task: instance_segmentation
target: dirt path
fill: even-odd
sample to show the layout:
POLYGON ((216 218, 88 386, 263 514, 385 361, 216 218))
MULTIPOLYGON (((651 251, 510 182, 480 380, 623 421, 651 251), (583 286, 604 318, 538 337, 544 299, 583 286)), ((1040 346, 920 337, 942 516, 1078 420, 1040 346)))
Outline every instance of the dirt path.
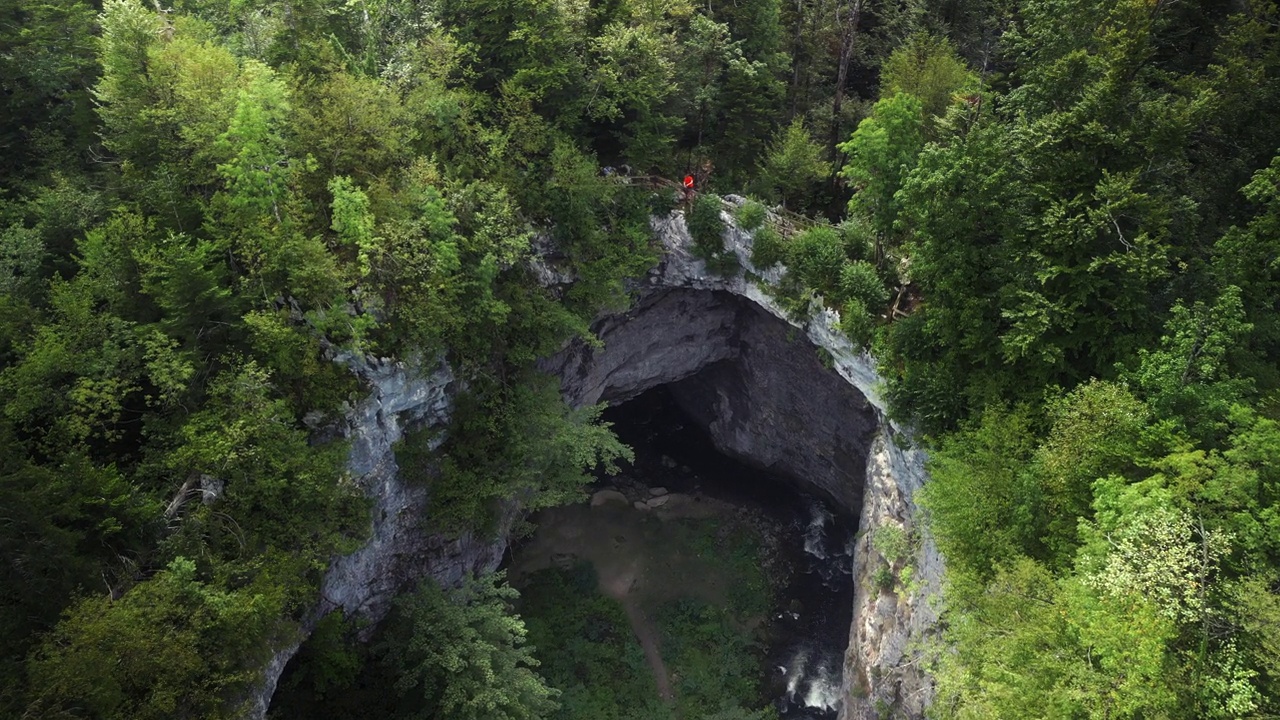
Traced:
POLYGON ((598 572, 599 587, 601 591, 621 604, 654 676, 661 699, 667 702, 674 700, 674 693, 670 681, 670 677, 660 653, 657 629, 641 608, 632 593, 640 581, 640 562, 633 558, 627 564, 606 566, 604 572, 598 572))
POLYGON ((632 628, 642 647, 644 654, 656 681, 660 697, 667 702, 674 701, 674 694, 669 675, 660 653, 657 637, 657 630, 633 600, 628 597, 621 600, 624 609, 632 628))
POLYGON ((565 506, 544 510, 538 531, 509 571, 516 582, 524 575, 562 563, 565 559, 590 561, 595 569, 600 592, 621 604, 651 670, 661 699, 669 703, 676 699, 672 681, 660 651, 660 629, 644 610, 684 594, 700 597, 711 603, 724 603, 727 580, 710 561, 672 542, 668 520, 732 517, 732 506, 710 499, 695 500, 684 494, 670 494, 667 502, 658 510, 638 511, 624 502, 606 502, 595 505, 565 506))

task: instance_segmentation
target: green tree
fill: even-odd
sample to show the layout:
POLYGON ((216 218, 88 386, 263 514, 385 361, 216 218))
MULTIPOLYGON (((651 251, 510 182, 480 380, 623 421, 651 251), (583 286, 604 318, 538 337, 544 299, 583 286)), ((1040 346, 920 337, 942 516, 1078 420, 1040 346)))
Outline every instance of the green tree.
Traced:
POLYGON ((1044 540, 1054 559, 1051 568, 1060 569, 1071 564, 1079 544, 1079 520, 1092 514, 1094 480, 1111 476, 1135 476, 1140 466, 1161 450, 1159 434, 1145 431, 1151 421, 1151 410, 1122 385, 1095 381, 1079 386, 1065 397, 1048 403, 1045 409, 1051 426, 1048 433, 1035 452, 1033 471, 1044 499, 1047 524, 1044 540))
POLYGON ((332 210, 333 214, 332 228, 338 235, 343 245, 355 253, 357 260, 357 267, 361 277, 369 275, 373 268, 373 258, 381 242, 374 234, 374 219, 370 211, 368 197, 347 177, 336 177, 330 181, 328 187, 333 196, 332 210))
POLYGON ((0 4, 0 49, 0 85, 3 89, 4 122, 0 124, 0 157, 4 157, 0 185, 11 190, 40 165, 53 172, 79 167, 84 159, 76 155, 91 142, 95 127, 90 88, 99 69, 94 60, 94 9, 90 4, 81 2, 23 2, 19 0, 6 0, 0 4))
POLYGON ((153 125, 155 114, 150 109, 153 97, 147 72, 152 50, 159 40, 163 24, 161 17, 130 0, 114 0, 105 4, 100 19, 102 27, 101 53, 102 75, 94 94, 100 105, 97 113, 107 130, 106 144, 108 148, 137 164, 150 165, 156 161, 155 154, 166 149, 161 139, 168 133, 159 132, 153 125))
POLYGON ((796 119, 784 129, 775 134, 767 149, 759 171, 759 182, 768 196, 781 201, 783 207, 797 208, 812 195, 819 182, 826 178, 830 171, 829 164, 821 159, 821 146, 813 140, 805 128, 801 119, 796 119))
POLYGON ((877 233, 877 261, 881 256, 883 243, 893 234, 902 203, 896 195, 915 164, 924 143, 923 127, 924 119, 921 101, 907 93, 898 93, 877 102, 870 116, 861 123, 848 141, 840 145, 840 150, 849 157, 841 172, 854 186, 854 196, 849 202, 850 214, 861 214, 871 218, 877 233))
POLYGON ((1211 444, 1222 433, 1230 406, 1249 394, 1251 383, 1246 379, 1234 377, 1227 363, 1227 356, 1253 328, 1242 320, 1245 316, 1239 288, 1232 286, 1224 290, 1212 307, 1200 301, 1191 309, 1178 302, 1172 310, 1158 350, 1138 350, 1135 368, 1126 373, 1126 378, 1143 394, 1160 417, 1183 419, 1198 439, 1211 444))
POLYGON ((411 114, 394 87, 370 77, 338 72, 306 82, 296 83, 292 93, 297 102, 297 108, 289 117, 289 151, 298 158, 313 156, 315 164, 307 169, 306 192, 318 201, 332 178, 342 176, 357 178, 364 182, 369 178, 380 176, 412 159, 412 151, 417 135, 411 114))
POLYGON ((1269 253, 1280 233, 1280 158, 1275 158, 1267 168, 1258 170, 1251 182, 1243 188, 1243 195, 1263 208, 1246 226, 1230 228, 1216 243, 1213 258, 1215 274, 1224 287, 1234 286, 1240 288, 1244 319, 1253 329, 1246 340, 1252 356, 1239 352, 1245 344, 1245 338, 1235 338, 1236 362, 1247 363, 1248 375, 1260 377, 1267 386, 1273 387, 1280 383, 1275 367, 1265 359, 1275 356, 1280 346, 1280 326, 1277 322, 1276 303, 1280 295, 1280 270, 1269 253))
POLYGON ((881 67, 880 92, 882 97, 887 98, 899 93, 909 94, 918 99, 926 120, 926 134, 933 137, 938 119, 942 118, 960 93, 976 93, 980 86, 979 80, 957 55, 954 47, 947 39, 926 34, 915 34, 891 54, 881 67))
POLYGON ((32 702, 26 711, 42 717, 74 717, 85 710, 100 718, 232 718, 237 710, 227 706, 226 697, 242 694, 257 675, 256 660, 261 657, 256 645, 267 632, 280 608, 280 598, 252 586, 229 592, 200 581, 194 562, 178 557, 152 579, 139 584, 117 599, 106 596, 88 597, 77 604, 32 657, 30 665, 32 702))
MULTIPOLYGON (((288 596, 304 605, 335 550, 349 546, 342 538, 357 536, 363 524, 360 500, 350 485, 340 482, 343 447, 332 445, 319 449, 309 447, 306 433, 296 427, 286 402, 275 395, 268 373, 253 361, 239 363, 228 357, 228 366, 212 381, 207 404, 189 417, 177 433, 182 443, 165 459, 169 470, 183 483, 195 477, 204 485, 221 488, 221 492, 187 513, 172 544, 199 552, 224 553, 232 559, 246 547, 265 553, 288 551, 295 575, 289 579, 288 596)), ((261 568, 260 573, 280 572, 279 568, 261 568)))
POLYGON ((740 44, 733 42, 728 24, 715 21, 702 13, 694 13, 690 18, 679 56, 682 60, 676 80, 684 92, 680 95, 685 107, 685 126, 694 147, 701 147, 715 119, 722 95, 722 77, 729 60, 741 57, 740 44))
MULTIPOLYGON (((23 448, 11 437, 5 437, 6 460, 0 474, 0 500, 5 508, 0 533, 0 547, 8 560, 0 571, 0 635, 7 650, 0 662, 0 675, 7 690, 0 694, 0 709, 10 710, 22 688, 22 657, 56 622, 62 609, 79 591, 100 591, 104 581, 115 584, 128 569, 119 565, 119 558, 143 551, 160 517, 161 507, 114 468, 97 467, 83 456, 70 455, 46 466, 30 464, 24 457, 23 448)), ((2 432, 11 436, 12 430, 6 422, 2 432)))
POLYGON ((958 570, 987 578, 994 569, 1023 556, 1036 557, 1042 553, 1040 543, 1044 520, 1040 490, 1027 467, 1036 445, 1026 410, 1006 410, 989 407, 980 417, 946 439, 933 455, 929 464, 931 481, 922 493, 921 503, 929 515, 931 528, 941 549, 958 570))
POLYGON ((402 717, 423 719, 444 716, 466 720, 533 720, 548 717, 555 711, 558 691, 548 687, 534 669, 539 665, 526 641, 525 623, 511 613, 508 606, 518 595, 499 573, 466 579, 460 588, 447 591, 430 582, 397 602, 394 621, 401 630, 384 646, 385 660, 400 673, 395 686, 405 708, 402 717))
MULTIPOLYGON (((230 217, 222 219, 245 227, 270 215, 278 224, 281 220, 281 207, 287 191, 289 167, 286 155, 284 128, 290 109, 287 89, 269 68, 251 61, 245 65, 245 85, 239 92, 234 112, 227 129, 218 139, 219 149, 227 161, 218 165, 217 170, 226 182, 225 208, 230 217)), ((239 249, 246 260, 253 264, 266 250, 250 246, 239 249)))
POLYGON ((444 532, 493 531, 500 506, 518 497, 526 508, 549 507, 582 497, 582 489, 592 478, 586 471, 598 467, 609 473, 617 472, 617 460, 632 457, 630 449, 620 443, 606 425, 598 420, 603 406, 571 410, 559 396, 558 386, 548 377, 530 372, 521 378, 521 384, 502 388, 493 379, 483 378, 484 384, 459 399, 447 440, 443 446, 439 467, 428 475, 434 504, 433 520, 444 532))
POLYGON ((723 203, 719 197, 711 194, 699 194, 695 200, 687 218, 687 222, 690 234, 700 254, 708 258, 715 256, 724 251, 723 235, 725 227, 721 214, 723 210, 723 203))
POLYGON ((592 42, 594 61, 592 98, 586 109, 589 117, 620 126, 616 133, 623 146, 624 155, 635 168, 644 171, 669 165, 670 153, 680 126, 680 119, 667 111, 668 100, 675 92, 675 36, 659 22, 644 22, 637 18, 629 24, 611 23, 592 42))
POLYGON ((1038 717, 1135 718, 1165 715, 1176 710, 1176 678, 1170 677, 1164 643, 1173 635, 1173 627, 1137 595, 1116 600, 1095 596, 1086 585, 1074 580, 1061 581, 1031 560, 1020 558, 996 570, 989 584, 965 585, 952 581, 947 604, 954 624, 948 632, 959 652, 940 655, 938 697, 933 709, 942 718, 1034 718, 1038 717))
POLYGON ((753 265, 760 269, 767 269, 785 260, 786 254, 785 242, 781 234, 773 228, 767 225, 754 232, 753 236, 751 260, 753 265))

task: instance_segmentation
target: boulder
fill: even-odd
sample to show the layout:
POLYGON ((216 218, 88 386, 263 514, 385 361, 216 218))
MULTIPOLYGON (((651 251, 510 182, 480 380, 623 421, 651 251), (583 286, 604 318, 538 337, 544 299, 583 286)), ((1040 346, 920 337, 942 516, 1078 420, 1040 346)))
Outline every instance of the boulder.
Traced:
POLYGON ((591 497, 590 504, 593 507, 604 505, 611 502, 618 502, 624 504, 628 504, 628 499, 620 491, 612 489, 606 489, 595 492, 591 497))

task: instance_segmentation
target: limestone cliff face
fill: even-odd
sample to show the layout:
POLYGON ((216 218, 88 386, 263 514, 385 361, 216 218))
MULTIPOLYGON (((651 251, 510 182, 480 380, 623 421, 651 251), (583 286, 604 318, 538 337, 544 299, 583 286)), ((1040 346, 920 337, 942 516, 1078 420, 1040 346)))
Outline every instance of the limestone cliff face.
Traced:
POLYGON ((337 609, 378 623, 387 613, 396 594, 430 577, 444 585, 457 584, 466 573, 495 570, 505 549, 505 541, 466 536, 452 540, 432 532, 427 522, 430 502, 422 478, 408 478, 399 473, 392 445, 400 440, 406 428, 416 425, 443 426, 448 420, 457 383, 449 367, 441 362, 432 370, 421 370, 417 364, 345 355, 337 358, 367 383, 370 393, 348 413, 338 432, 351 443, 346 468, 371 501, 371 531, 366 544, 352 554, 335 559, 324 579, 317 608, 303 625, 301 636, 279 648, 265 669, 263 684, 253 698, 249 718, 262 718, 287 663, 320 618, 337 609))
POLYGON ((915 526, 915 507, 912 496, 925 480, 920 452, 911 446, 900 447, 903 438, 886 425, 882 427, 871 447, 857 544, 854 551, 855 607, 846 656, 841 720, 871 720, 883 717, 882 709, 890 709, 893 717, 921 718, 933 695, 932 683, 919 666, 921 643, 932 636, 938 613, 932 603, 936 599, 943 571, 942 559, 933 541, 915 526), (886 558, 874 545, 873 537, 884 528, 899 528, 912 544, 906 555, 886 558), (893 586, 881 585, 880 568, 888 568, 893 586))
POLYGON ((859 516, 859 536, 854 555, 856 579, 855 608, 844 672, 841 720, 860 720, 890 716, 919 718, 932 698, 932 683, 919 665, 920 652, 938 618, 931 603, 937 596, 944 566, 933 542, 916 524, 915 493, 925 481, 924 458, 908 431, 888 419, 873 358, 838 331, 838 314, 819 307, 806 322, 793 321, 764 288, 778 281, 783 269, 755 269, 750 262, 751 235, 738 229, 726 211, 726 245, 760 284, 743 273, 730 277, 715 275, 692 252, 692 241, 680 212, 652 222, 663 249, 663 261, 636 288, 641 298, 628 312, 600 319, 594 327, 604 346, 596 349, 577 342, 543 366, 561 377, 566 398, 575 404, 626 400, 652 387, 667 384, 686 411, 706 427, 721 451, 783 474, 806 489, 824 494, 859 516), (912 541, 903 557, 883 559, 871 540, 885 527, 896 528, 912 541), (899 579, 909 566, 910 583, 881 587, 877 571, 884 565, 899 579))
POLYGON ((424 478, 406 478, 399 472, 393 448, 408 426, 444 426, 449 419, 456 382, 450 368, 442 363, 428 373, 401 362, 357 358, 347 362, 370 385, 371 393, 348 416, 347 435, 351 444, 347 467, 373 501, 371 535, 367 543, 354 553, 335 560, 322 584, 322 602, 330 609, 342 608, 347 614, 359 614, 378 622, 389 610, 391 599, 408 585, 429 577, 447 586, 459 582, 466 573, 497 567, 506 542, 469 536, 448 540, 429 531, 429 501, 424 478))
POLYGON ((596 349, 579 343, 544 363, 544 369, 560 376, 564 393, 573 405, 624 401, 650 388, 665 385, 690 416, 708 430, 721 451, 787 477, 803 489, 824 494, 855 516, 859 512, 868 448, 877 426, 875 411, 857 390, 823 366, 819 351, 801 333, 748 300, 724 290, 692 290, 659 285, 647 291, 628 312, 601 320, 594 329, 604 346, 596 349))
MULTIPOLYGON (((911 497, 924 481, 923 458, 905 431, 887 420, 873 360, 837 330, 838 316, 823 308, 805 322, 793 322, 761 286, 741 275, 721 278, 691 253, 692 243, 681 213, 653 220, 653 229, 665 252, 659 267, 635 284, 638 300, 627 312, 600 318, 593 328, 604 344, 598 348, 575 342, 541 365, 560 378, 566 401, 575 406, 626 400, 658 385, 669 385, 678 402, 707 428, 720 450, 782 474, 805 489, 823 493, 861 518, 854 562, 858 580, 844 680, 843 720, 873 718, 885 707, 902 717, 920 717, 931 696, 931 686, 916 661, 918 643, 937 620, 927 601, 937 590, 943 566, 930 538, 920 537, 907 557, 891 559, 896 573, 911 564, 912 587, 879 588, 874 576, 883 561, 871 541, 879 527, 892 526, 912 531, 916 512, 911 497)), ((367 382, 371 393, 348 414, 341 433, 352 442, 347 468, 374 503, 370 539, 359 551, 336 560, 324 580, 320 602, 309 626, 334 608, 380 621, 396 593, 427 577, 451 585, 467 572, 495 568, 506 544, 469 537, 449 541, 431 532, 425 483, 399 476, 392 447, 410 423, 444 427, 457 383, 446 365, 427 371, 399 362, 346 357, 338 358, 367 382)), ((262 718, 283 668, 302 639, 283 647, 268 667, 252 716, 262 718)), ((736 228, 727 212, 726 244, 764 284, 777 281, 782 270, 759 271, 750 266, 750 236, 736 228)), ((542 262, 537 269, 547 285, 569 282, 567 274, 542 262)))

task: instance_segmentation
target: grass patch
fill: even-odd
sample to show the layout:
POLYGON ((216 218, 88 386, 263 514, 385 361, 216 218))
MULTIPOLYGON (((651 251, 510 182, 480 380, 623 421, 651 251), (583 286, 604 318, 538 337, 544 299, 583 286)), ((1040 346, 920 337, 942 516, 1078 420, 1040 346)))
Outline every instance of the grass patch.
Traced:
POLYGON ((665 604, 658 613, 658 622, 662 630, 662 653, 671 671, 675 690, 677 716, 685 718, 706 718, 718 712, 738 708, 758 708, 768 703, 761 695, 760 683, 762 646, 731 609, 713 605, 699 598, 684 598, 665 604))
POLYGON ((762 714, 748 710, 769 704, 762 695, 764 647, 757 636, 771 606, 771 590, 762 565, 761 543, 754 529, 733 520, 648 518, 661 526, 660 542, 647 541, 644 551, 649 575, 628 597, 650 619, 676 697, 673 705, 661 701, 655 679, 621 603, 601 593, 593 565, 582 560, 570 568, 540 570, 527 577, 519 607, 547 683, 562 691, 556 720, 667 720, 701 718, 772 718, 771 710, 762 714))
POLYGON ((552 716, 564 720, 631 720, 668 719, 671 712, 660 703, 654 679, 620 604, 598 592, 595 571, 589 563, 581 562, 569 569, 548 569, 533 574, 523 590, 519 608, 525 620, 529 639, 541 664, 539 670, 551 685, 562 691, 559 701, 562 708, 552 716))

